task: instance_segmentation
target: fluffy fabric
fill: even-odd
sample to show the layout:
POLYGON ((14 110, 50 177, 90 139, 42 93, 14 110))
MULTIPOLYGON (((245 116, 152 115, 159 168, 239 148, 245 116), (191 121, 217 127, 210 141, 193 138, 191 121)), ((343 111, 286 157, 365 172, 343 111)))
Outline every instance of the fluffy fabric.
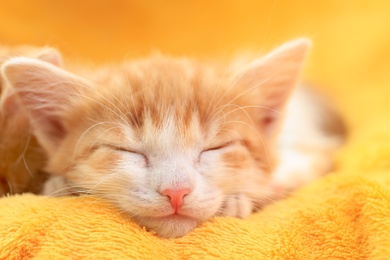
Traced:
POLYGON ((24 259, 32 257, 36 259, 127 259, 131 258, 172 259, 202 259, 207 256, 229 259, 247 257, 251 259, 354 259, 373 258, 390 255, 390 241, 388 237, 390 230, 390 189, 381 183, 386 172, 378 172, 370 177, 360 177, 351 175, 333 176, 312 185, 300 191, 293 197, 277 204, 260 213, 254 214, 247 220, 228 218, 215 218, 196 229, 187 236, 177 239, 162 239, 141 228, 109 206, 93 198, 80 197, 46 198, 32 195, 14 196, 0 200, 0 209, 2 213, 0 219, 0 242, 1 246, 0 259, 24 259))
POLYGON ((172 53, 194 53, 199 54, 224 53, 244 44, 263 47, 263 42, 276 45, 288 39, 305 34, 314 37, 314 48, 306 74, 308 78, 321 83, 342 111, 348 122, 351 134, 349 141, 337 157, 337 170, 327 177, 295 193, 288 199, 269 207, 245 220, 226 218, 212 219, 183 238, 168 240, 157 237, 139 227, 107 205, 92 198, 48 198, 26 195, 0 199, 0 259, 20 259, 33 257, 40 259, 155 258, 209 258, 292 259, 354 259, 371 258, 386 259, 390 254, 390 202, 390 124, 389 115, 390 107, 389 70, 390 25, 386 22, 389 16, 390 1, 366 2, 327 1, 323 3, 308 1, 253 1, 238 7, 234 1, 213 4, 208 2, 187 6, 183 3, 176 6, 150 6, 139 1, 99 1, 89 16, 90 6, 83 6, 82 1, 66 1, 55 7, 53 2, 40 0, 30 5, 21 1, 5 1, 0 11, 0 39, 6 43, 21 44, 43 44, 49 41, 70 53, 103 61, 113 58, 120 61, 128 50, 149 51, 150 45, 172 53), (199 22, 199 13, 204 14, 199 22), (162 28, 169 28, 162 33, 162 28))

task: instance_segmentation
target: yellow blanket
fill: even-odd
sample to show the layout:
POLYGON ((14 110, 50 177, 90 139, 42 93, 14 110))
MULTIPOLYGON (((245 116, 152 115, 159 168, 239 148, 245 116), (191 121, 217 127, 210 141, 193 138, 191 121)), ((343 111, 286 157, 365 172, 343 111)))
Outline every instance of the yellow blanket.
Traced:
POLYGON ((59 47, 66 55, 92 59, 96 62, 116 61, 142 55, 156 48, 168 53, 223 57, 241 48, 263 51, 294 37, 309 36, 314 40, 314 48, 306 70, 306 78, 330 95, 345 117, 352 133, 346 145, 336 157, 337 169, 330 175, 298 191, 289 198, 271 206, 245 220, 229 218, 214 218, 184 237, 177 239, 162 239, 147 232, 109 206, 95 198, 46 198, 27 194, 0 199, 0 259, 110 259, 147 258, 200 259, 204 258, 247 259, 390 259, 390 22, 390 1, 377 1, 287 1, 174 1, 108 0, 98 1, 0 0, 0 42, 6 44, 51 44, 59 47))

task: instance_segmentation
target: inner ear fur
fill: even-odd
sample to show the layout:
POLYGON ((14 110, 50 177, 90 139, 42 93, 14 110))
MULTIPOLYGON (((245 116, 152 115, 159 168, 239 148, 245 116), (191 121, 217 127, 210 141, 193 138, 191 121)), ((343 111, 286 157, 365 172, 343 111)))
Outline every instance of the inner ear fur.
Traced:
POLYGON ((53 151, 66 134, 66 128, 63 122, 63 115, 68 111, 72 109, 70 106, 72 97, 80 95, 78 90, 83 86, 88 86, 87 82, 79 77, 49 63, 36 59, 22 57, 18 57, 5 62, 1 68, 1 74, 6 85, 13 91, 17 98, 20 105, 27 114, 32 125, 34 133, 38 140, 45 150, 49 152, 53 151))
POLYGON ((272 51, 262 58, 256 60, 245 67, 235 75, 237 84, 247 90, 248 95, 254 99, 254 103, 259 106, 256 113, 257 116, 256 121, 263 132, 271 137, 275 135, 277 129, 280 124, 282 114, 290 96, 298 82, 304 62, 311 45, 309 39, 301 38, 287 43, 272 51))

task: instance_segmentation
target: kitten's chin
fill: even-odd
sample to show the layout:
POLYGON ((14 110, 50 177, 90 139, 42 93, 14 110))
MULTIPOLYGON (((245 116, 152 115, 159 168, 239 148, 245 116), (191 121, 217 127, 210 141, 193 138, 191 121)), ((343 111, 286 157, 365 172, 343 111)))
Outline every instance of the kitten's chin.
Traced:
POLYGON ((171 215, 169 216, 152 218, 154 217, 142 218, 142 217, 138 219, 139 224, 143 225, 150 230, 156 232, 156 234, 162 237, 168 238, 172 238, 181 237, 187 234, 201 223, 201 221, 187 216, 179 215, 171 215))

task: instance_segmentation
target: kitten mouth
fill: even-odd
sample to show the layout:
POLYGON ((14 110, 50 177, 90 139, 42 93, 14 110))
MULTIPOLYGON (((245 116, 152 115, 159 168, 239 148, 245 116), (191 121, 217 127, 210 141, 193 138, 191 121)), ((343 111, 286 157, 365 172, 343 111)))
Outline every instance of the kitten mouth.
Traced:
POLYGON ((163 213, 163 214, 156 215, 154 216, 152 215, 151 217, 156 219, 173 218, 183 218, 192 219, 196 220, 197 218, 193 216, 185 210, 178 209, 180 210, 175 210, 163 213))
POLYGON ((175 220, 180 220, 187 219, 196 220, 196 218, 186 215, 176 212, 174 212, 174 213, 166 215, 167 216, 156 217, 154 218, 163 220, 165 219, 170 220, 174 219, 175 220))

